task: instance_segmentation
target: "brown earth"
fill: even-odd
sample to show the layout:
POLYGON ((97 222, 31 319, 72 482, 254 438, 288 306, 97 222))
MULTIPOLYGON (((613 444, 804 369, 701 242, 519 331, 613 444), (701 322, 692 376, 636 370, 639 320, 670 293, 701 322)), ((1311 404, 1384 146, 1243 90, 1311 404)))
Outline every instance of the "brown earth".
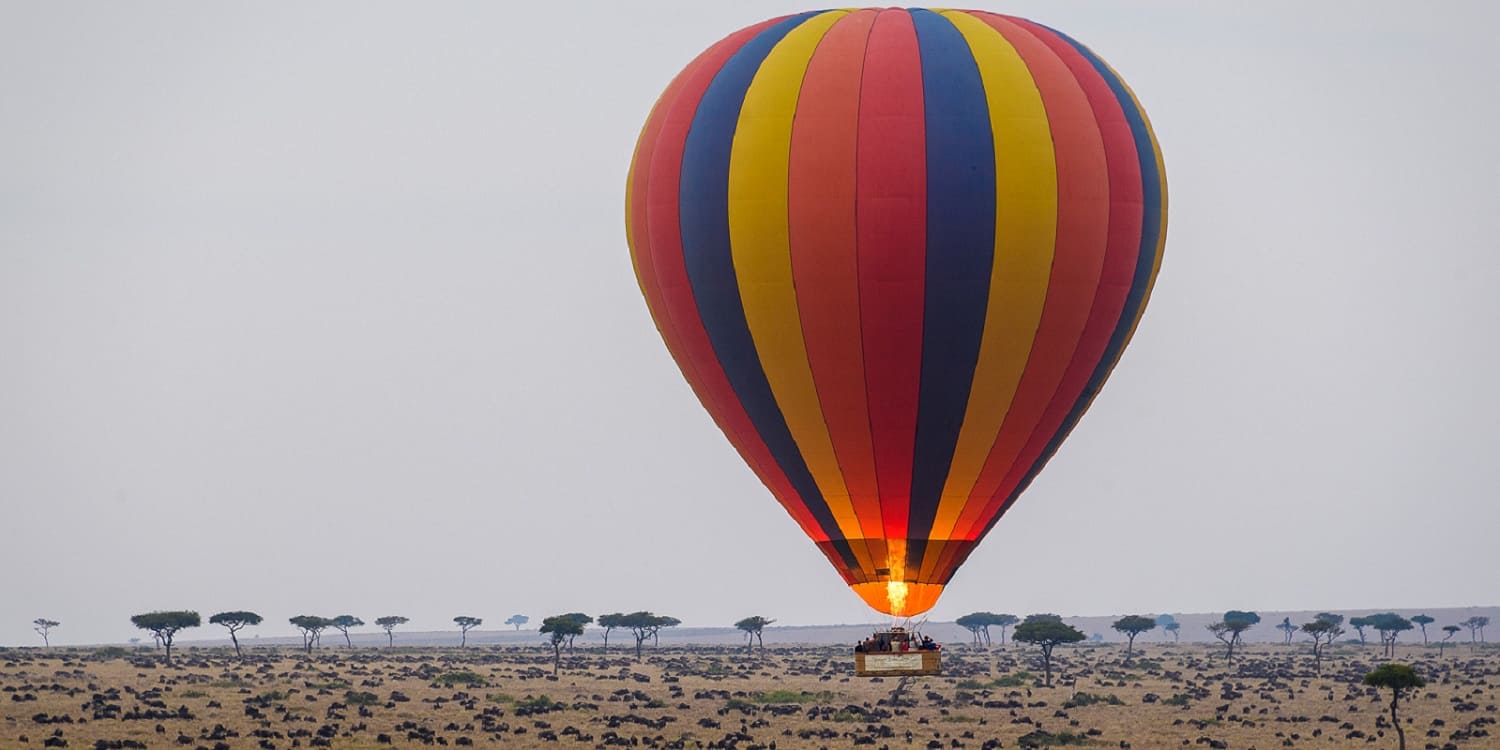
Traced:
MULTIPOLYGON (((852 657, 843 646, 782 646, 747 656, 743 650, 717 646, 649 647, 641 662, 628 650, 577 649, 554 679, 550 649, 535 647, 348 649, 255 649, 240 663, 229 649, 176 649, 173 668, 162 665, 159 652, 116 649, 13 649, 0 652, 0 748, 195 748, 218 749, 481 747, 880 747, 959 748, 1086 746, 1152 748, 1396 747, 1388 713, 1389 695, 1360 685, 1361 676, 1379 662, 1378 647, 1337 646, 1317 677, 1305 646, 1252 646, 1230 666, 1208 646, 1149 644, 1127 666, 1121 646, 1059 647, 1054 687, 1041 686, 1038 651, 1012 646, 985 651, 955 648, 945 651, 943 676, 879 680, 852 677, 852 657)), ((1398 658, 1414 665, 1430 684, 1401 706, 1410 748, 1498 748, 1500 649, 1465 644, 1440 655, 1435 648, 1403 647, 1398 658)))

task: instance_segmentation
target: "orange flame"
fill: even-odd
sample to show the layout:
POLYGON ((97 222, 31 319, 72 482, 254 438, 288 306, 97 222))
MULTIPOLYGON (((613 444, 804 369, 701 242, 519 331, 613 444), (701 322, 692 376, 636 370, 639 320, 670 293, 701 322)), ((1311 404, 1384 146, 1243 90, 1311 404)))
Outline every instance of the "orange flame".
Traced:
POLYGON ((908 586, 905 582, 893 580, 887 582, 887 597, 891 611, 888 613, 897 617, 903 616, 908 592, 908 586))
POLYGON ((931 609, 936 603, 944 588, 942 584, 925 583, 914 581, 874 581, 852 584, 850 588, 875 610, 897 617, 914 617, 931 609), (903 597, 898 610, 896 599, 903 597))

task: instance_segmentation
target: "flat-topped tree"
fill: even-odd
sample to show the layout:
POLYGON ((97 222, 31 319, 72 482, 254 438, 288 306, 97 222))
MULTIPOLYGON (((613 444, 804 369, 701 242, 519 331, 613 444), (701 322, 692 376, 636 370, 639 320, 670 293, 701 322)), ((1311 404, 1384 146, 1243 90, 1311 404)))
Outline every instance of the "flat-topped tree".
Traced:
POLYGON ((677 618, 669 616, 661 616, 651 631, 653 642, 653 646, 659 646, 659 632, 664 628, 676 627, 681 624, 681 620, 677 618))
POLYGON ((350 628, 364 626, 365 624, 363 620, 357 617, 350 615, 340 615, 330 620, 330 626, 340 631, 346 639, 346 647, 352 648, 352 642, 348 632, 350 628))
MULTIPOLYGON (((1003 647, 1006 643, 1007 629, 1021 621, 1016 615, 1002 613, 1002 614, 990 614, 989 625, 995 626, 999 628, 1003 647)), ((988 641, 988 631, 986 631, 986 638, 988 641)))
POLYGON ((50 643, 49 634, 51 629, 59 626, 60 622, 44 618, 39 618, 33 621, 34 630, 44 638, 44 647, 50 648, 50 643))
POLYGON ((1283 622, 1274 626, 1284 633, 1285 643, 1289 645, 1291 643, 1294 633, 1298 631, 1298 626, 1292 624, 1289 617, 1284 617, 1283 622))
POLYGON ((755 643, 759 642, 762 652, 764 648, 762 634, 765 627, 775 622, 775 620, 756 615, 737 620, 734 626, 747 634, 747 653, 751 651, 755 643))
POLYGON ((482 624, 483 619, 469 616, 458 616, 453 618, 453 622, 461 628, 461 648, 466 647, 466 642, 467 632, 472 629, 482 624))
POLYGON ((1383 648, 1384 655, 1388 658, 1394 658, 1396 641, 1401 632, 1413 629, 1413 622, 1395 613, 1388 613, 1372 614, 1368 619, 1371 627, 1379 632, 1383 648))
POLYGON ((572 633, 568 635, 566 644, 570 654, 573 652, 573 643, 574 639, 577 635, 581 635, 588 625, 594 623, 594 617, 581 612, 571 612, 558 616, 566 618, 574 622, 578 625, 578 633, 572 633))
POLYGON ((1174 642, 1175 643, 1179 641, 1181 624, 1179 622, 1173 621, 1163 626, 1163 629, 1171 634, 1174 642))
POLYGON ((1129 662, 1133 654, 1133 643, 1137 636, 1158 626, 1154 618, 1138 615, 1133 615, 1121 618, 1112 624, 1112 628, 1126 636, 1128 640, 1127 651, 1125 662, 1129 662))
POLYGON ((1443 650, 1447 642, 1453 638, 1462 629, 1456 625, 1443 626, 1442 630, 1447 634, 1440 642, 1440 659, 1442 656, 1443 650))
POLYGON ((1226 645, 1226 660, 1232 662, 1235 647, 1241 643, 1243 633, 1256 624, 1260 622, 1260 616, 1255 612, 1231 610, 1226 612, 1222 620, 1207 627, 1214 636, 1226 645))
POLYGON ((618 626, 630 630, 636 641, 636 653, 638 660, 642 658, 642 649, 644 641, 649 638, 653 639, 654 644, 659 643, 657 637, 661 628, 668 627, 673 627, 681 623, 679 619, 673 617, 656 615, 648 611, 639 611, 621 616, 618 626))
POLYGON ((237 632, 245 627, 259 625, 263 620, 261 616, 256 613, 248 611, 228 611, 214 614, 209 619, 209 623, 223 626, 228 630, 238 658, 243 659, 241 648, 237 640, 237 632))
POLYGON ((1490 623, 1490 618, 1486 616, 1473 616, 1459 623, 1459 624, 1470 629, 1471 635, 1471 642, 1476 642, 1475 635, 1477 631, 1477 642, 1484 642, 1484 635, 1483 630, 1490 623))
POLYGON ((1043 662, 1046 686, 1051 686, 1051 665, 1053 649, 1058 645, 1083 641, 1086 637, 1084 633, 1064 623, 1055 615, 1032 615, 1016 627, 1013 636, 1014 642, 1038 645, 1042 650, 1043 662))
POLYGON ((520 627, 528 623, 530 618, 528 616, 521 614, 514 614, 504 621, 504 624, 508 624, 513 625, 515 630, 519 631, 520 627))
POLYGON ((1168 627, 1173 625, 1177 625, 1177 622, 1173 616, 1169 614, 1163 614, 1156 616, 1155 621, 1158 627, 1163 628, 1163 634, 1164 641, 1169 634, 1173 636, 1175 641, 1178 628, 1168 627))
POLYGON ((1398 735, 1398 745, 1400 750, 1405 750, 1406 746, 1403 727, 1397 713, 1399 701, 1404 693, 1425 686, 1425 681, 1410 665, 1395 663, 1386 663, 1365 675, 1363 680, 1364 684, 1376 687, 1384 687, 1392 689, 1392 701, 1390 705, 1391 721, 1398 735))
POLYGON ((1339 614, 1324 612, 1319 612, 1313 619, 1320 621, 1326 621, 1341 627, 1345 621, 1344 616, 1339 614))
POLYGON ((984 635, 985 627, 983 621, 983 613, 977 612, 964 615, 959 617, 955 620, 955 624, 969 631, 971 634, 972 643, 976 646, 982 646, 986 643, 984 635))
POLYGON ((409 622, 408 617, 391 615, 393 616, 383 616, 375 620, 375 624, 385 630, 388 636, 388 646, 393 646, 393 630, 397 627, 405 624, 409 622))
POLYGON ((131 616, 131 622, 138 628, 149 631, 164 648, 166 665, 171 666, 171 649, 175 635, 183 629, 201 626, 201 618, 197 611, 158 611, 131 616))
POLYGON ((1006 629, 1020 621, 1015 615, 1007 614, 998 614, 984 611, 967 614, 956 619, 955 623, 969 630, 973 636, 975 645, 990 645, 992 641, 990 627, 999 627, 1001 631, 1002 646, 1006 639, 1006 629))
POLYGON ((573 638, 583 633, 584 627, 576 618, 570 614, 549 617, 545 618, 539 630, 543 634, 549 636, 548 642, 554 650, 554 675, 558 674, 561 651, 564 644, 571 644, 573 638))
POLYGON ((1422 635, 1424 645, 1429 644, 1428 635, 1425 629, 1426 625, 1433 623, 1435 619, 1424 614, 1416 615, 1410 618, 1410 621, 1418 626, 1422 635))
POLYGON ((301 615, 289 618, 289 622, 301 631, 305 650, 310 653, 314 645, 319 644, 321 631, 332 625, 332 620, 320 616, 308 615, 301 615))
POLYGON ((1354 628, 1359 638, 1361 645, 1365 645, 1367 642, 1365 628, 1371 627, 1373 623, 1370 617, 1351 617, 1348 621, 1349 625, 1354 628))
POLYGON ((1311 622, 1303 624, 1300 629, 1313 639, 1313 652, 1315 659, 1315 672, 1321 674, 1321 660, 1324 648, 1332 643, 1345 632, 1341 624, 1343 618, 1339 616, 1335 619, 1327 619, 1321 614, 1311 622))
POLYGON ((605 650, 607 651, 609 634, 613 629, 625 627, 624 622, 625 614, 621 613, 612 613, 608 614, 601 614, 597 619, 597 623, 604 631, 603 637, 605 650))

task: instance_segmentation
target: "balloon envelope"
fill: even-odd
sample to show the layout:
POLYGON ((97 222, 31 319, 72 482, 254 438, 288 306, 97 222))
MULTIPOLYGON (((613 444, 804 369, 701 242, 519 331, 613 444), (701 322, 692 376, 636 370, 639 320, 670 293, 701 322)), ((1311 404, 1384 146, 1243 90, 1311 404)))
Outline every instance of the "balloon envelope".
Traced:
POLYGON ((1161 155, 1140 105, 1118 76, 1094 54, 1061 33, 1022 19, 972 11, 867 9, 811 12, 767 21, 736 32, 704 51, 672 81, 644 124, 627 181, 627 233, 638 281, 658 329, 692 389, 743 458, 850 585, 870 606, 892 615, 916 615, 930 608, 962 562, 1042 468, 1100 389, 1135 329, 1157 274, 1165 233, 1166 197, 1161 155))

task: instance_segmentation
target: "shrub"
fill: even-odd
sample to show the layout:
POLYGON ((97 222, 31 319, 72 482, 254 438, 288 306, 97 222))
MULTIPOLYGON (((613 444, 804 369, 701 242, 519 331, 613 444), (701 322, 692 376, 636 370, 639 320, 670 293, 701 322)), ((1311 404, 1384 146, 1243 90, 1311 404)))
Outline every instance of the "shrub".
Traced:
POLYGON ((351 705, 369 706, 380 703, 379 697, 373 693, 360 691, 351 691, 345 693, 346 702, 351 705))
POLYGON ((753 697, 754 702, 762 704, 807 703, 821 703, 829 701, 834 697, 833 693, 826 691, 811 693, 803 691, 777 690, 759 694, 753 697))
POLYGON ((1123 701, 1113 694, 1105 695, 1092 694, 1085 692, 1078 692, 1068 702, 1064 704, 1064 708, 1072 708, 1092 705, 1096 704, 1119 705, 1124 705, 1123 701))
POLYGON ((482 675, 469 671, 458 671, 442 674, 434 679, 434 684, 439 686, 450 687, 457 685, 483 687, 487 685, 487 681, 482 675))

